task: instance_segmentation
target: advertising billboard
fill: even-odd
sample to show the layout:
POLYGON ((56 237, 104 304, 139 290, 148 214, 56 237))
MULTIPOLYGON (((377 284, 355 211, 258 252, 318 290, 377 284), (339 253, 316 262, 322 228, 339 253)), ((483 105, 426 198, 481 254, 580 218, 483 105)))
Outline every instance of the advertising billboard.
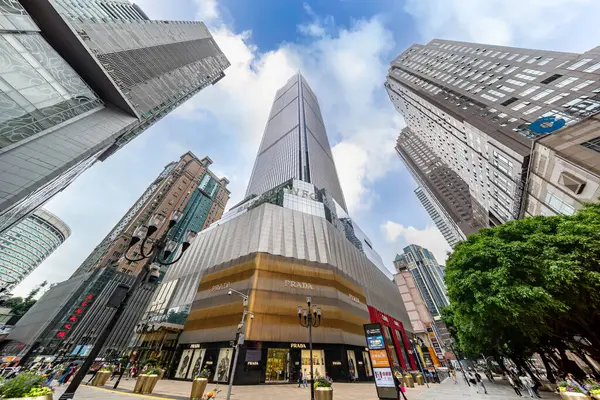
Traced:
POLYGON ((396 386, 390 364, 389 358, 383 337, 382 326, 377 322, 372 324, 364 324, 364 328, 367 345, 369 352, 369 356, 373 370, 378 397, 381 399, 398 399, 398 389, 396 386))

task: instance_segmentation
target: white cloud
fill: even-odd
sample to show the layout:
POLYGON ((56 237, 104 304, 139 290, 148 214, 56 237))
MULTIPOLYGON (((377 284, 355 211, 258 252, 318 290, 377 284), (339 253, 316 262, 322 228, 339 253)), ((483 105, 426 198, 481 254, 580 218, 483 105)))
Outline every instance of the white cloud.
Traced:
POLYGON ((600 3, 596 0, 481 0, 407 0, 404 9, 415 17, 417 26, 425 42, 435 37, 453 40, 470 41, 489 44, 583 52, 597 46, 600 35, 600 26, 596 21, 600 11, 600 3))
MULTIPOLYGON (((212 32, 216 41, 232 64, 226 71, 226 77, 216 85, 206 89, 175 112, 180 118, 199 119, 211 117, 217 121, 220 129, 231 134, 239 151, 239 158, 228 165, 227 176, 235 174, 238 178, 231 179, 232 205, 242 199, 275 92, 297 71, 301 70, 318 96, 333 149, 339 175, 349 208, 351 212, 368 206, 373 182, 394 168, 400 167, 396 161, 392 162, 394 141, 403 123, 389 102, 382 88, 382 80, 386 73, 388 54, 394 44, 391 32, 387 31, 379 19, 357 21, 352 27, 338 29, 330 35, 317 38, 305 45, 287 43, 272 51, 262 52, 251 43, 251 32, 234 33, 228 25, 221 22, 212 32)), ((310 16, 324 22, 333 18, 319 18, 307 7, 310 16)))
POLYGON ((217 0, 193 0, 197 7, 197 11, 196 15, 198 20, 205 22, 205 24, 210 25, 219 19, 220 15, 218 8, 217 0))
POLYGON ((404 225, 392 221, 388 221, 380 227, 388 243, 397 245, 397 254, 406 246, 412 244, 418 245, 428 249, 433 253, 440 264, 444 264, 447 258, 447 252, 451 250, 445 239, 435 225, 429 225, 423 229, 419 229, 412 226, 405 227, 404 225))
POLYGON ((303 6, 305 11, 311 19, 311 21, 305 24, 301 24, 297 25, 298 31, 304 35, 317 38, 322 37, 326 35, 328 31, 333 30, 335 26, 335 22, 333 16, 328 16, 322 17, 316 14, 308 4, 305 2, 303 6))

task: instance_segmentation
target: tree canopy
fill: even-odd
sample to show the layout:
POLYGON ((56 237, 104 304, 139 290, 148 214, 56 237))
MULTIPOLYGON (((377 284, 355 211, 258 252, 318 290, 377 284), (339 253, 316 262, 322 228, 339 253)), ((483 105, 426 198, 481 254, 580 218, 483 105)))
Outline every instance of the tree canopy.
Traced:
POLYGON ((566 348, 584 351, 600 360, 600 333, 596 330, 600 323, 600 204, 589 204, 572 216, 541 216, 512 221, 493 228, 483 229, 456 245, 446 264, 446 281, 451 305, 444 312, 444 318, 462 351, 472 355, 501 355, 519 360, 548 347, 562 349, 566 348))
POLYGON ((35 304, 37 300, 35 298, 41 290, 43 288, 47 285, 47 281, 45 281, 39 285, 32 290, 26 298, 18 297, 11 297, 7 299, 2 302, 2 306, 11 309, 11 313, 15 316, 19 318, 26 314, 29 309, 35 304))

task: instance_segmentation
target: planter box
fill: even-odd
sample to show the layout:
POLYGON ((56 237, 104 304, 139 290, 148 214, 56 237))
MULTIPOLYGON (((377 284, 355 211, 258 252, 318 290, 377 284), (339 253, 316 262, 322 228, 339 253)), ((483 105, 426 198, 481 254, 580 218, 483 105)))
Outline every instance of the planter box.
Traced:
POLYGON ((591 397, 587 395, 582 393, 568 392, 559 392, 560 395, 563 400, 589 400, 592 398, 591 397))
POLYGON ((193 382, 190 397, 191 400, 200 400, 202 397, 206 388, 208 383, 208 379, 204 378, 196 378, 193 382))
POLYGON ((51 394, 48 395, 32 397, 16 398, 9 398, 3 400, 53 400, 53 395, 49 395, 51 394))
POLYGON ((153 392, 155 386, 158 381, 159 375, 139 375, 136 382, 133 392, 143 394, 149 394, 153 392))
POLYGON ((92 386, 104 386, 110 377, 112 373, 113 372, 107 371, 98 371, 94 377, 91 383, 92 386))
POLYGON ((333 388, 331 387, 319 387, 315 388, 315 400, 333 400, 333 388))

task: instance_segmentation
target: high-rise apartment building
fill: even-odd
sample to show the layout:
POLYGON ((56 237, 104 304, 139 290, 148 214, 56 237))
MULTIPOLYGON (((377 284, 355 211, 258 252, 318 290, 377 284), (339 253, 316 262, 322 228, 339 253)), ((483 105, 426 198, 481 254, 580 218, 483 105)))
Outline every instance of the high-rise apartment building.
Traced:
POLYGON ((466 237, 462 232, 458 226, 443 207, 438 203, 437 199, 424 188, 419 186, 413 191, 433 221, 436 226, 450 246, 453 246, 460 241, 465 239, 466 237))
POLYGON ((300 371, 307 375, 311 360, 308 347, 308 332, 299 326, 297 306, 305 304, 307 297, 322 308, 322 326, 313 330, 313 363, 315 377, 328 375, 335 380, 373 380, 374 370, 366 351, 363 324, 377 321, 382 324, 386 347, 395 368, 415 368, 414 358, 409 351, 410 322, 396 285, 376 264, 378 258, 370 242, 344 210, 343 199, 317 100, 304 77, 297 73, 277 93, 245 199, 199 235, 180 261, 169 269, 163 284, 164 296, 150 306, 158 310, 191 308, 182 334, 173 378, 191 380, 197 371, 207 368, 211 371, 211 381, 226 383, 232 368, 237 368, 235 384, 255 384, 267 382, 295 382, 300 371), (229 342, 234 339, 243 309, 242 300, 234 293, 228 295, 229 288, 249 295, 248 310, 254 313, 254 318, 246 323, 244 330, 245 340, 241 347, 237 365, 230 365, 235 353, 229 342), (169 282, 175 282, 187 274, 195 274, 197 285, 193 291, 170 293, 169 282))
POLYGON ((140 8, 125 0, 90 0, 75 2, 63 0, 1 0, 0 5, 0 64, 0 233, 17 222, 67 186, 74 179, 97 160, 103 160, 206 86, 215 83, 224 76, 223 72, 229 63, 202 22, 150 21, 140 8))
MULTIPOLYGON (((395 268, 397 273, 408 270, 411 273, 417 287, 433 319, 435 325, 429 328, 436 330, 436 334, 441 340, 445 341, 449 339, 449 334, 441 317, 441 310, 445 307, 449 305, 449 301, 442 271, 434 255, 427 249, 417 245, 409 245, 403 249, 404 251, 402 255, 397 255, 394 261, 395 268)), ((440 354, 441 350, 435 347, 436 353, 440 354)))
POLYGON ((470 193, 468 184, 454 171, 444 163, 440 157, 430 150, 425 141, 420 138, 407 127, 401 131, 397 140, 396 151, 405 164, 425 196, 435 199, 431 204, 433 208, 427 208, 430 215, 451 246, 468 235, 487 225, 487 218, 485 210, 470 193), (442 216, 449 216, 452 223, 447 222, 448 218, 438 218, 442 216))
MULTIPOLYGON (((105 306, 119 282, 131 286, 144 261, 130 262, 124 256, 133 233, 139 226, 148 226, 150 218, 155 214, 161 214, 167 217, 158 227, 155 238, 160 236, 168 227, 169 216, 176 210, 183 213, 169 234, 169 239, 178 243, 183 242, 185 233, 189 231, 200 231, 220 218, 229 198, 228 179, 216 177, 209 168, 213 161, 208 157, 200 159, 188 151, 176 162, 169 163, 126 214, 80 266, 69 280, 78 283, 74 289, 72 284, 61 284, 55 289, 69 298, 66 302, 61 296, 47 295, 58 305, 52 313, 40 314, 35 305, 26 315, 21 326, 17 325, 10 339, 36 348, 45 354, 55 354, 59 351, 68 351, 70 355, 75 350, 90 349, 114 310, 105 306), (43 331, 29 329, 29 325, 47 326, 43 331), (37 334, 35 338, 28 337, 33 333, 37 334)), ((102 355, 118 353, 126 347, 133 334, 134 326, 146 310, 156 288, 156 284, 147 282, 135 293, 106 343, 102 355)), ((136 247, 128 253, 130 258, 140 258, 140 248, 136 247)), ((151 244, 147 244, 146 252, 150 251, 151 244)), ((45 310, 46 305, 39 304, 40 308, 45 310)))
POLYGON ((438 335, 434 320, 428 308, 422 293, 422 289, 417 285, 416 280, 409 266, 409 262, 407 257, 403 255, 397 255, 394 261, 396 271, 394 278, 402 297, 402 301, 406 308, 412 325, 414 335, 418 337, 425 346, 427 351, 423 352, 424 363, 427 367, 434 366, 440 366, 440 359, 444 357, 443 344, 438 335))
POLYGON ((66 223, 45 209, 39 209, 4 232, 0 234, 0 288, 9 290, 17 285, 35 269, 69 237, 71 232, 66 223))
MULTIPOLYGON (((486 227, 524 216, 526 183, 532 140, 600 111, 600 46, 581 54, 487 45, 434 39, 426 45, 413 45, 392 62, 385 86, 392 102, 405 119, 409 130, 406 134, 417 137, 426 147, 428 152, 436 155, 444 165, 460 177, 469 190, 469 196, 483 209, 486 227)), ((453 210, 446 204, 451 197, 430 191, 449 215, 454 219, 453 210)), ((409 169, 422 172, 421 166, 407 163, 409 169)), ((460 220, 454 220, 460 227, 460 220)))

